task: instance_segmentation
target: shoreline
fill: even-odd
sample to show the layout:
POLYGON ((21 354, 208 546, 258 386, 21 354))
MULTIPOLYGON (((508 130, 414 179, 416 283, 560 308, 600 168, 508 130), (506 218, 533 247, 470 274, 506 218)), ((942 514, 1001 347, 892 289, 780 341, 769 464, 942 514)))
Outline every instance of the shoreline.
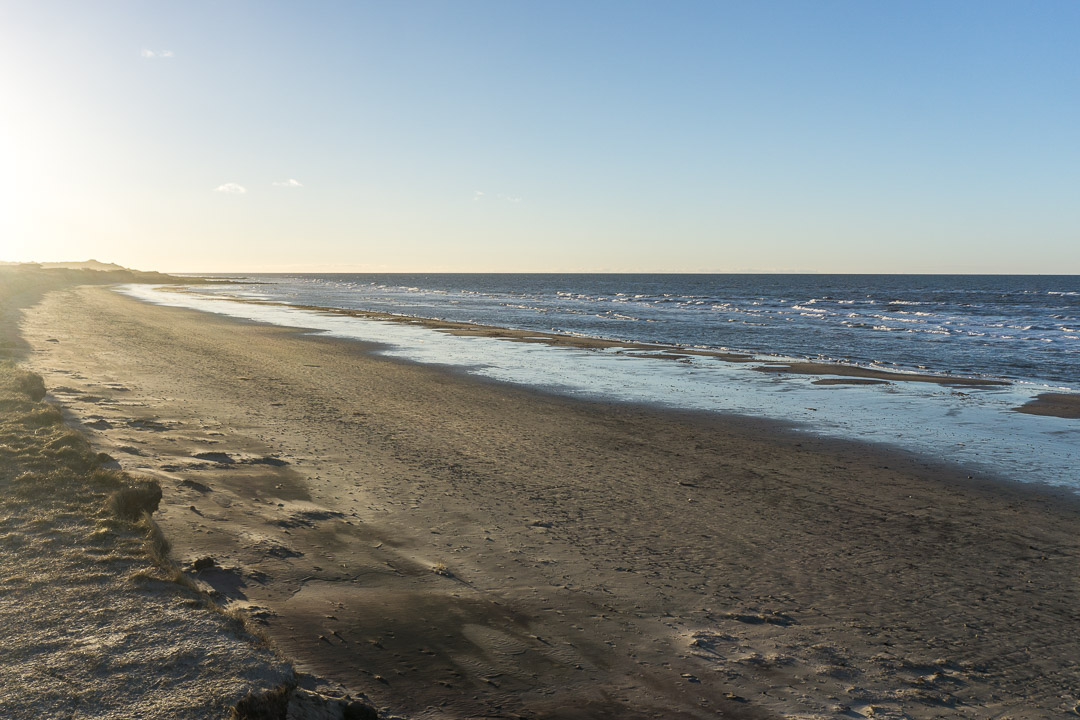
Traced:
MULTIPOLYGON (((745 351, 714 350, 673 344, 649 343, 562 333, 539 331, 446 320, 378 311, 309 305, 222 295, 213 297, 218 300, 248 304, 284 307, 322 313, 419 326, 453 335, 491 338, 526 343, 540 343, 556 347, 573 347, 583 349, 619 349, 643 351, 641 356, 676 360, 692 356, 709 357, 732 363, 762 363, 764 367, 754 368, 766 372, 780 372, 860 378, 871 378, 885 381, 934 383, 949 386, 1007 386, 1013 384, 1010 380, 954 375, 948 372, 930 373, 901 370, 889 370, 839 361, 820 361, 745 351)), ((181 286, 167 289, 176 293, 197 294, 181 286)))
POLYGON ((279 646, 303 665, 416 718, 525 713, 534 717, 768 717, 772 713, 907 713, 913 717, 984 717, 986 712, 1026 711, 1047 718, 1070 708, 1063 697, 1080 683, 1068 660, 1079 652, 1072 602, 1080 507, 1058 491, 969 480, 962 469, 860 443, 776 432, 776 423, 561 398, 373 355, 357 343, 140 302, 106 290, 84 289, 51 295, 23 321, 35 368, 47 374, 55 395, 127 469, 159 478, 166 493, 161 521, 182 563, 210 553, 218 566, 193 574, 265 626, 279 646))
POLYGON ((747 356, 708 357, 680 348, 563 336, 349 310, 302 307, 267 301, 206 299, 201 294, 124 290, 143 301, 288 327, 306 327, 311 333, 378 343, 386 356, 430 366, 444 366, 473 377, 482 377, 570 397, 761 417, 799 423, 811 433, 891 445, 930 456, 950 457, 971 466, 975 474, 1004 473, 1026 481, 1080 487, 1068 435, 1078 433, 1073 409, 1080 396, 1056 394, 1037 419, 1025 409, 1040 389, 990 379, 888 372, 859 366, 805 362, 784 363, 747 356))

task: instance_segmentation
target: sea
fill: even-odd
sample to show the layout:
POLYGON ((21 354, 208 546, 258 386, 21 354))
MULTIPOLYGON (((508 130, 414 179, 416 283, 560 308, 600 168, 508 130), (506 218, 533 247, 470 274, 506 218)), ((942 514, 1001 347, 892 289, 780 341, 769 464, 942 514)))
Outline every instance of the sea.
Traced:
POLYGON ((576 397, 613 402, 634 402, 687 410, 744 414, 788 423, 796 431, 887 444, 930 457, 959 463, 975 474, 1080 489, 1080 420, 1020 414, 1014 409, 1044 392, 1080 393, 1080 276, 952 275, 608 274, 255 274, 211 277, 218 282, 182 289, 132 285, 120 291, 150 302, 181 306, 373 343, 380 353, 403 360, 454 368, 460 372, 576 397), (751 355, 755 363, 734 363, 703 355, 672 361, 627 348, 583 349, 449 334, 418 325, 318 312, 313 307, 362 310, 531 331, 751 355), (814 384, 817 376, 756 372, 753 368, 795 361, 824 361, 898 372, 1004 380, 1001 386, 956 386, 909 382, 859 386, 814 384))

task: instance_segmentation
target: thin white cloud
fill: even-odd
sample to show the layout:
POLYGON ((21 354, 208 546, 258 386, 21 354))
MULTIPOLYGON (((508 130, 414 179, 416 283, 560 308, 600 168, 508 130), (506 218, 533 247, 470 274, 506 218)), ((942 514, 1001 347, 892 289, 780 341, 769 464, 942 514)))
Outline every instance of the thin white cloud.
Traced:
POLYGON ((236 183, 227 183, 217 187, 214 192, 218 192, 232 194, 245 194, 247 191, 245 187, 236 183))
POLYGON ((515 204, 522 202, 523 198, 519 196, 512 196, 501 194, 490 196, 483 191, 475 190, 473 196, 473 201, 484 201, 490 198, 500 201, 515 204))
POLYGON ((303 187, 302 183, 297 180, 293 178, 289 178, 288 180, 284 181, 278 181, 271 183, 276 187, 288 187, 292 188, 299 187, 303 187))
POLYGON ((140 53, 143 58, 150 59, 166 59, 174 57, 173 51, 169 50, 163 50, 155 51, 147 48, 143 48, 140 53))

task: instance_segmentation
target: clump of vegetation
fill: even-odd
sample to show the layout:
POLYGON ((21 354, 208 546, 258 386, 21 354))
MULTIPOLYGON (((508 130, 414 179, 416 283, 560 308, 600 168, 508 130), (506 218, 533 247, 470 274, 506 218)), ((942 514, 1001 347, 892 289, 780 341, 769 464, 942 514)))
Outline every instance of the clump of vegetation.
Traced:
POLYGON ((298 688, 294 682, 288 682, 265 692, 249 693, 233 709, 230 720, 285 720, 289 717, 304 717, 349 720, 378 720, 378 713, 373 707, 364 702, 347 698, 332 698, 298 688))
POLYGON ((110 508, 119 517, 130 520, 139 520, 144 513, 151 514, 158 509, 162 496, 161 486, 154 480, 138 480, 124 486, 115 491, 110 497, 109 502, 110 508))
POLYGON ((43 379, 39 375, 22 370, 14 369, 13 372, 14 376, 13 383, 16 391, 24 394, 33 401, 40 401, 45 397, 46 391, 44 386, 43 379))
POLYGON ((295 687, 295 683, 285 683, 273 689, 259 693, 249 693, 236 704, 230 716, 230 720, 286 720, 290 696, 295 687))

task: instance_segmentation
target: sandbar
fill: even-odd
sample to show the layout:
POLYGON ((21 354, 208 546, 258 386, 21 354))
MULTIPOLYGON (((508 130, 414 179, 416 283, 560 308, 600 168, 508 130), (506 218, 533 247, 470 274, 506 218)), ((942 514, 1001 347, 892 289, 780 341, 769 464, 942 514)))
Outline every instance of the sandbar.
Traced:
POLYGON ((1080 394, 1052 393, 1043 393, 1024 405, 1016 409, 1017 412, 1028 414, 1074 419, 1080 418, 1080 394))

